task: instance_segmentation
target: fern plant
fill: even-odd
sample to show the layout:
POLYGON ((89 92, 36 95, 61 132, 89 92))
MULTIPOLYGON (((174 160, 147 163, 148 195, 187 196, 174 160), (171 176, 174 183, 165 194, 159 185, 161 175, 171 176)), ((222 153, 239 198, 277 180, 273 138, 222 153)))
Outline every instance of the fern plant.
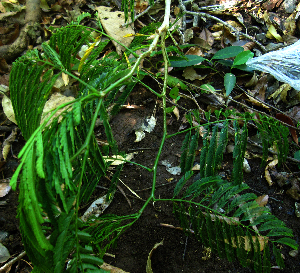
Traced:
MULTIPOLYGON (((254 194, 241 192, 249 188, 243 183, 242 168, 247 140, 247 122, 253 119, 249 114, 232 119, 228 118, 233 113, 229 111, 217 112, 217 121, 207 122, 200 159, 200 179, 193 181, 194 174, 192 170, 200 137, 197 128, 192 127, 188 130, 182 146, 181 167, 183 175, 175 187, 173 199, 159 199, 154 196, 157 177, 157 167, 166 138, 175 137, 180 133, 168 136, 166 117, 166 93, 168 70, 168 61, 165 44, 168 22, 168 15, 164 22, 158 29, 148 50, 140 56, 128 48, 136 59, 129 68, 125 58, 121 60, 113 53, 98 59, 99 55, 108 42, 95 41, 91 36, 92 29, 80 26, 78 22, 57 30, 48 43, 43 44, 43 55, 34 50, 19 58, 13 65, 10 77, 10 88, 11 98, 17 122, 27 142, 19 155, 20 164, 11 180, 11 185, 15 190, 19 179, 19 200, 18 215, 25 249, 34 266, 34 272, 104 272, 99 267, 103 262, 102 257, 105 252, 120 235, 137 221, 150 202, 166 201, 174 203, 174 213, 187 233, 191 225, 197 238, 205 245, 211 247, 219 256, 232 260, 234 256, 245 266, 252 266, 259 272, 264 271, 268 272, 270 268, 270 245, 279 266, 284 267, 280 253, 275 243, 285 244, 297 249, 296 243, 291 238, 293 233, 284 224, 273 216, 267 208, 261 207, 256 203, 254 194), (109 165, 102 156, 120 153, 113 137, 109 122, 108 108, 114 104, 113 112, 117 112, 137 82, 141 82, 140 74, 133 76, 138 70, 139 63, 143 58, 148 57, 161 39, 161 53, 165 62, 164 88, 160 94, 148 88, 162 100, 164 130, 158 153, 152 168, 140 165, 146 170, 153 172, 153 184, 151 194, 138 213, 123 216, 111 215, 92 216, 87 221, 83 221, 79 212, 79 207, 88 201, 97 185, 101 184, 109 165), (54 83, 62 73, 79 81, 79 94, 77 98, 54 109, 44 117, 43 109, 54 83), (228 132, 232 124, 235 136, 234 163, 231 181, 226 181, 217 174, 228 139, 228 132), (109 146, 99 147, 95 138, 94 131, 97 118, 102 121, 109 146), (81 47, 88 42, 90 48, 80 62, 76 57, 81 47), (119 86, 125 86, 123 93, 119 94, 119 86), (81 72, 79 77, 74 74, 75 68, 81 72), (244 124, 241 128, 237 120, 243 120, 244 124), (62 109, 61 115, 55 115, 62 109)), ((280 150, 279 156, 283 163, 288 150, 286 138, 287 132, 285 127, 263 116, 257 125, 262 136, 270 136, 264 140, 264 156, 275 141, 280 150)), ((122 167, 118 167, 113 177, 106 199, 112 199, 122 167)), ((191 125, 192 116, 200 122, 199 112, 189 113, 191 125)))

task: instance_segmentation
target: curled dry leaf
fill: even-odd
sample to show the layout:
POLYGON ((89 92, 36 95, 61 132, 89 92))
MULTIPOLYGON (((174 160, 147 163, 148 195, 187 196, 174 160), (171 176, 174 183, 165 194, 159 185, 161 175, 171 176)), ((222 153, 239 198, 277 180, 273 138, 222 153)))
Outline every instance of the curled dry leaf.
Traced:
POLYGON ((270 175, 269 169, 273 168, 274 167, 278 164, 278 159, 276 159, 272 161, 268 164, 267 165, 265 169, 265 177, 270 187, 271 186, 273 185, 273 182, 270 175))
POLYGON ((151 258, 154 250, 159 246, 163 245, 163 239, 160 243, 156 243, 152 249, 151 250, 148 256, 146 268, 146 273, 153 273, 151 263, 151 258))
POLYGON ((6 161, 9 151, 10 153, 11 143, 14 142, 17 134, 17 128, 16 128, 14 129, 13 129, 11 133, 8 137, 3 143, 3 145, 2 154, 5 161, 6 161))
POLYGON ((286 101, 287 92, 291 89, 291 86, 289 84, 285 83, 283 84, 274 92, 267 98, 270 99, 272 98, 275 99, 277 98, 277 101, 275 102, 279 102, 281 98, 285 103, 286 101), (277 97, 280 95, 280 96, 278 99, 277 97))
POLYGON ((177 121, 179 120, 180 116, 179 110, 178 107, 175 107, 173 111, 173 112, 176 117, 177 121))
POLYGON ((245 84, 245 87, 252 87, 256 85, 258 81, 258 78, 256 73, 254 71, 254 73, 250 81, 245 84))
POLYGON ((256 43, 251 41, 252 42, 247 42, 246 44, 242 46, 244 49, 244 51, 251 50, 256 46, 256 43))

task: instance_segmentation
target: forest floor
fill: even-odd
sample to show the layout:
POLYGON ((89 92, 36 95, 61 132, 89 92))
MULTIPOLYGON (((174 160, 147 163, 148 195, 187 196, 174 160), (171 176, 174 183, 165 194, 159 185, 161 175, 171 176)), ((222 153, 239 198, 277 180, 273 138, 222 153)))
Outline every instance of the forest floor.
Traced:
MULTIPOLYGON (((237 261, 229 262, 212 253, 194 238, 192 234, 188 235, 181 230, 172 228, 163 224, 179 227, 179 223, 172 214, 172 202, 158 202, 148 206, 140 219, 118 239, 115 246, 109 249, 109 255, 104 256, 104 262, 128 272, 135 273, 145 272, 148 256, 155 244, 163 241, 163 245, 154 250, 151 260, 153 273, 180 272, 255 272, 250 269, 242 267, 237 261)), ((149 167, 153 166, 161 140, 163 130, 162 113, 159 100, 142 86, 137 85, 127 100, 127 104, 141 106, 136 109, 124 109, 111 120, 112 129, 120 150, 128 153, 136 152, 133 161, 149 167), (146 133, 146 137, 141 142, 135 142, 135 124, 154 114, 157 119, 155 129, 150 133, 146 133)), ((268 206, 273 214, 293 230, 295 240, 299 243, 300 233, 298 211, 295 205, 299 200, 300 195, 299 182, 299 165, 293 161, 288 161, 282 166, 273 168, 272 179, 274 183, 271 187, 265 179, 265 166, 261 166, 261 160, 253 154, 262 155, 260 150, 249 145, 246 150, 252 155, 247 159, 252 171, 244 174, 244 181, 257 196, 268 195, 268 206), (283 186, 280 179, 285 181, 283 186)), ((117 191, 112 202, 105 211, 106 214, 125 215, 138 212, 151 192, 152 182, 152 173, 148 172, 137 165, 125 164, 120 179, 123 183, 118 184, 124 192, 117 191), (139 197, 135 196, 132 192, 136 193, 139 197)), ((17 216, 18 192, 12 190, 0 196, 0 241, 8 250, 12 258, 17 256, 24 251, 21 238, 17 216)), ((167 140, 162 153, 157 173, 157 187, 156 196, 163 198, 172 198, 175 185, 181 176, 171 174, 161 162, 166 159, 173 167, 180 164, 181 145, 184 138, 184 133, 167 140)), ((55 25, 65 25, 64 16, 70 16, 70 11, 90 11, 93 4, 83 1, 59 1, 48 6, 59 4, 61 8, 59 12, 51 10, 47 13, 43 12, 43 26, 57 17, 55 25)), ((257 89, 260 96, 264 93, 265 101, 277 108, 281 112, 290 113, 295 126, 300 120, 297 114, 300 100, 288 93, 287 98, 282 101, 278 99, 275 104, 273 99, 267 100, 271 87, 270 81, 262 80, 260 84, 265 85, 264 92, 255 85, 252 89, 257 89)), ((25 142, 19 129, 16 138, 6 159, 1 161, 1 170, 3 189, 7 185, 19 162, 17 156, 25 142)), ((293 273, 300 272, 300 263, 299 254, 291 256, 291 248, 283 246, 281 250, 285 264, 285 269, 272 268, 272 272, 286 272, 293 273)), ((261 6, 265 12, 282 20, 288 18, 293 12, 288 13, 284 8, 284 3, 289 1, 274 1, 267 1, 268 5, 261 6)), ((184 110, 180 108, 178 120, 172 113, 168 117, 168 134, 177 133, 184 125, 184 110)), ((6 118, 5 114, 1 110, 0 117, 0 131, 2 144, 17 126, 6 118)), ((9 86, 9 74, 13 60, 0 59, 0 85, 9 86)), ((29 259, 25 256, 4 272, 31 272, 32 268, 29 259)), ((229 177, 232 170, 232 154, 226 152, 220 172, 229 177)), ((6 19, 0 26, 0 34, 8 37, 8 28, 12 32, 12 27, 15 23, 15 15, 6 19)), ((91 202, 104 195, 109 187, 109 180, 101 182, 91 199, 91 202)), ((241 100, 255 110, 264 111, 275 117, 277 113, 275 109, 267 110, 263 107, 241 100)), ((212 75, 207 77, 213 79, 215 89, 222 89, 223 81, 221 76, 212 75)), ((182 98, 179 103, 186 109, 195 109, 196 106, 192 100, 182 98)), ((296 27, 293 35, 289 35, 289 39, 300 37, 300 24, 296 17, 295 22, 296 27)), ((289 140, 291 148, 290 157, 294 158, 294 153, 299 149, 290 135, 289 140)), ((208 110, 211 105, 198 97, 198 103, 201 109, 208 110)), ((242 112, 249 111, 245 108, 232 102, 227 106, 242 112)), ((243 86, 252 77, 241 77, 237 82, 243 86)), ((209 21, 207 25, 193 30, 200 33, 200 29, 205 28, 210 29, 213 24, 209 21)), ((149 85, 157 88, 156 83, 150 77, 145 81, 149 85)), ((262 42, 265 46, 276 41, 265 38, 262 42)), ((105 130, 99 126, 95 134, 100 136, 105 130)), ((257 130, 253 129, 249 134, 250 138, 255 136, 257 130)), ((214 42, 220 47, 224 40, 214 42)), ((238 96, 241 90, 234 90, 234 95, 238 96)), ((153 16, 159 17, 161 11, 157 11, 153 16)), ((229 14, 221 18, 228 19, 233 16, 229 14)), ((96 5, 109 4, 108 0, 96 5)), ((45 29, 42 39, 47 40, 45 29)), ((183 77, 176 71, 173 76, 183 77)), ((9 37, 9 45, 14 38, 9 37)), ((117 6, 119 1, 113 1, 117 6)))

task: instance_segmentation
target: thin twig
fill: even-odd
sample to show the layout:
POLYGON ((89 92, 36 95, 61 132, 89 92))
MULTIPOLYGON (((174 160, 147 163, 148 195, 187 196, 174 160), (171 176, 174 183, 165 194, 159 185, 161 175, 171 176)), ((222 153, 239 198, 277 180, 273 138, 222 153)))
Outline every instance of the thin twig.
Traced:
POLYGON ((150 5, 143 11, 136 16, 135 15, 134 19, 127 23, 124 23, 122 26, 121 24, 121 28, 126 27, 131 24, 136 20, 145 14, 155 5, 157 1, 155 1, 153 6, 151 5, 150 5))
POLYGON ((5 272, 16 262, 22 258, 26 255, 26 252, 24 251, 21 253, 16 257, 8 262, 3 266, 0 268, 0 272, 5 272))

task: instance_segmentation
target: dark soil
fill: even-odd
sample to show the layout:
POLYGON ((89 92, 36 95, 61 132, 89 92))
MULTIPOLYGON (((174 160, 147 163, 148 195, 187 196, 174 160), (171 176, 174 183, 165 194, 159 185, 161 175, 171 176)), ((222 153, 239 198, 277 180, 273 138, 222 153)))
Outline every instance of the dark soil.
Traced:
MULTIPOLYGON (((244 268, 237 262, 229 262, 219 258, 214 254, 210 254, 192 235, 186 236, 183 231, 160 226, 161 223, 170 224, 179 228, 179 223, 172 214, 172 204, 168 202, 158 202, 154 204, 149 204, 141 218, 117 240, 116 246, 110 249, 109 253, 115 255, 114 259, 108 256, 104 257, 105 262, 132 273, 145 272, 148 255, 154 245, 163 240, 163 245, 158 247, 153 253, 152 260, 153 273, 175 272, 254 272, 250 269, 244 268)), ((143 105, 143 107, 135 110, 129 109, 121 111, 112 121, 112 127, 121 149, 128 152, 138 151, 133 160, 148 167, 152 167, 160 144, 162 133, 162 110, 152 94, 142 89, 138 89, 131 96, 129 100, 130 104, 143 105), (151 115, 156 106, 156 112, 157 124, 153 132, 147 133, 145 138, 140 142, 134 142, 135 138, 134 129, 141 120, 151 115)), ((245 181, 257 195, 268 194, 270 198, 268 203, 274 215, 285 222, 293 231, 297 242, 299 239, 299 219, 295 216, 293 199, 285 193, 284 189, 275 186, 270 188, 264 178, 264 170, 260 165, 260 160, 248 160, 252 170, 250 174, 245 174, 245 181)), ((7 203, 0 209, 0 230, 8 232, 8 236, 3 243, 9 250, 12 255, 17 255, 23 250, 16 216, 18 192, 11 192, 0 200, 7 203)), ((146 200, 151 191, 153 177, 151 173, 134 164, 126 164, 120 178, 127 186, 138 194, 142 199, 146 200)), ((126 193, 131 205, 119 191, 116 193, 113 201, 105 213, 110 214, 124 215, 137 212, 142 206, 144 202, 134 196, 124 185, 119 185, 126 193)), ((174 187, 180 176, 172 175, 166 171, 166 166, 159 165, 157 175, 157 185, 156 196, 162 198, 172 198, 174 187), (169 182, 169 178, 174 178, 169 182)), ((180 134, 175 138, 166 140, 160 161, 167 160, 174 166, 178 166, 180 161, 180 148, 185 134, 180 134)), ((279 272, 300 272, 300 264, 298 256, 294 258, 288 254, 291 249, 283 246, 282 253, 285 258, 286 268, 279 272)), ((30 266, 23 261, 19 261, 13 268, 11 272, 31 272, 30 266)), ((168 126, 168 133, 176 133, 182 123, 173 118, 173 124, 168 126)), ((231 170, 231 155, 224 155, 228 160, 221 170, 229 174, 231 170)), ((7 170, 11 173, 16 166, 16 159, 12 157, 9 161, 7 170)), ((96 192, 95 199, 106 193, 100 188, 96 192)), ((185 106, 194 107, 190 101, 184 101, 185 106)), ((274 268, 274 272, 280 271, 274 268)))
MULTIPOLYGON (((138 273, 145 272, 148 255, 155 244, 163 241, 163 245, 154 250, 152 258, 152 268, 154 273, 172 273, 183 272, 187 273, 202 272, 255 272, 250 269, 244 268, 237 262, 229 262, 209 253, 192 235, 187 236, 183 231, 160 226, 161 223, 169 224, 179 228, 179 223, 172 214, 172 202, 158 202, 153 204, 149 204, 141 218, 117 240, 116 246, 108 251, 116 257, 104 256, 105 262, 132 273, 138 273)), ((162 111, 160 103, 154 95, 141 86, 130 95, 128 102, 132 105, 142 106, 137 109, 123 109, 111 122, 113 132, 121 150, 128 152, 138 152, 132 160, 148 167, 152 167, 159 148, 162 135, 162 111), (157 123, 153 132, 147 133, 145 138, 140 142, 134 142, 135 138, 134 130, 143 122, 144 118, 151 116, 155 108, 157 123)), ((269 186, 264 177, 264 169, 258 159, 249 159, 252 173, 244 175, 244 180, 258 196, 265 194, 269 195, 269 205, 273 214, 285 223, 294 233, 294 239, 299 243, 300 236, 299 219, 295 214, 295 200, 285 193, 289 187, 269 186)), ((143 200, 137 199, 123 184, 119 184, 130 201, 131 205, 118 190, 113 201, 105 212, 107 214, 127 215, 138 212, 151 192, 153 175, 137 165, 125 164, 120 178, 128 187, 139 195, 143 200)), ((24 250, 22 244, 17 217, 18 192, 11 192, 0 199, 0 232, 7 232, 7 236, 2 242, 8 249, 12 256, 16 256, 24 250)), ((175 185, 181 176, 172 175, 166 171, 166 167, 160 164, 158 168, 156 197, 165 198, 172 198, 175 185)), ((180 148, 185 134, 180 134, 176 138, 168 139, 165 144, 160 160, 167 160, 174 166, 178 166, 180 161, 180 148)), ((18 161, 15 156, 25 143, 19 131, 17 141, 12 144, 13 157, 11 153, 6 164, 1 170, 2 178, 10 178, 17 167, 18 161)), ((284 272, 295 273, 300 272, 299 254, 294 258, 289 255, 290 248, 285 246, 280 250, 284 256, 285 266, 284 270, 272 269, 272 272, 284 272)), ((13 265, 10 272, 31 272, 30 261, 26 257, 13 265)), ((170 114, 168 118, 168 130, 169 134, 178 132, 184 112, 180 110, 180 121, 170 114)), ((221 171, 231 174, 231 155, 225 155, 226 159, 221 171)), ((280 170, 290 173, 299 169, 288 161, 280 170)), ((190 100, 181 99, 180 103, 188 110, 196 107, 190 100)), ((97 190, 92 201, 106 193, 101 187, 108 186, 104 183, 97 190)), ((8 137, 9 132, 1 132, 1 143, 8 137)), ((212 79, 215 85, 222 88, 223 84, 212 79)), ((97 134, 103 130, 98 128, 97 134)), ((273 256, 271 263, 275 265, 273 256)), ((204 102, 198 101, 201 106, 204 102)), ((207 103, 202 108, 206 109, 207 103)), ((6 118, 1 117, 1 122, 6 118)))

